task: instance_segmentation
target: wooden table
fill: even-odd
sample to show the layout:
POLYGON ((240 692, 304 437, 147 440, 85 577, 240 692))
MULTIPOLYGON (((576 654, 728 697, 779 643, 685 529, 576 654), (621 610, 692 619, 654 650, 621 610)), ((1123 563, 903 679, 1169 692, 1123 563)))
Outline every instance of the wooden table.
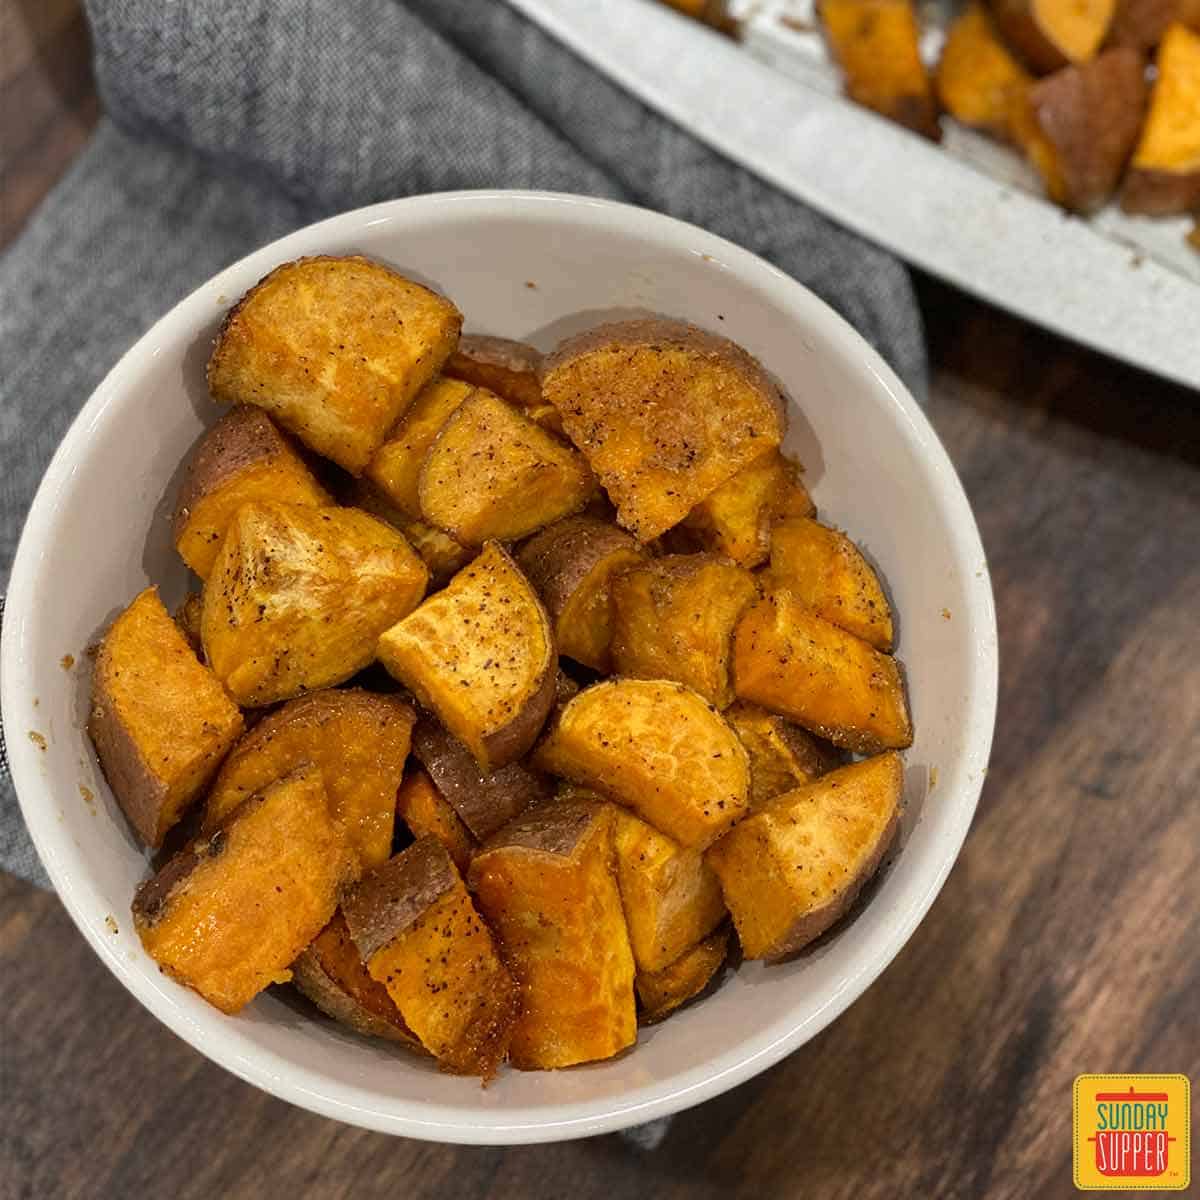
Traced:
MULTIPOLYGON (((338 1125, 265 1096, 214 1066, 158 1025, 101 966, 52 896, 0 875, 0 1196, 129 1198, 151 1190, 174 1200, 277 1196, 661 1198, 680 1197, 1025 1197, 1071 1195, 1071 1082, 1080 1071, 1186 1072, 1200 1082, 1200 862, 1200 654, 1200 399, 1052 337, 930 280, 919 281, 935 376, 930 414, 959 469, 980 523, 994 578, 1002 646, 1000 710, 995 749, 976 824, 946 888, 905 950, 864 997, 824 1033, 771 1071, 677 1120, 660 1150, 645 1154, 616 1137, 518 1150, 455 1148, 394 1139, 338 1125)), ((6 199, 1 235, 7 240, 80 144, 97 111, 87 75, 84 31, 70 2, 1 2, 0 119, 6 199), (21 95, 26 119, 18 124, 10 97, 21 95), (12 23, 29 32, 14 47, 12 23)))

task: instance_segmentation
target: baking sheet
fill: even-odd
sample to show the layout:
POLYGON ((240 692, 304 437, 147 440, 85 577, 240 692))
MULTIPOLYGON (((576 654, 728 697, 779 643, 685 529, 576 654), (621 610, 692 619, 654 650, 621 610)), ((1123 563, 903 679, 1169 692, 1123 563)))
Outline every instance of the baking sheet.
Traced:
MULTIPOLYGON (((1047 328, 1170 379, 1200 390, 1200 255, 1184 241, 1190 220, 1128 217, 1113 205, 1087 220, 1065 214, 1041 198, 1033 176, 1015 154, 947 120, 943 145, 934 145, 845 100, 817 33, 809 0, 735 0, 733 7, 743 24, 743 42, 734 42, 652 0, 607 0, 601 5, 572 0, 509 0, 545 29, 652 106, 748 169, 941 278, 1047 328)), ((934 56, 950 9, 930 0, 925 51, 934 56)))

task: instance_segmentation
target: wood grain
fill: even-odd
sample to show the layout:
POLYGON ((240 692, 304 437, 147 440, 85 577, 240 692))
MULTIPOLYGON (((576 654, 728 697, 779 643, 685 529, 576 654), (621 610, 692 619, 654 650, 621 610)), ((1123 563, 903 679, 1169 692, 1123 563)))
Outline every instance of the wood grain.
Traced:
MULTIPOLYGON (((676 1120, 661 1150, 646 1154, 615 1138, 515 1150, 454 1148, 393 1139, 344 1127, 270 1099, 210 1064, 160 1026, 122 990, 78 936, 55 898, 0 875, 0 1197, 124 1197, 160 1190, 178 1200, 288 1195, 369 1198, 571 1196, 573 1200, 696 1197, 1025 1197, 1070 1195, 1070 1098, 1073 1075, 1086 1071, 1181 1071, 1200 1079, 1199 938, 1200 657, 1192 651, 1200 601, 1200 404, 1194 396, 1062 342, 931 281, 920 283, 935 375, 930 414, 958 466, 978 517, 993 572, 1001 634, 1001 701, 995 749, 977 821, 946 888, 906 949, 867 994, 823 1034, 768 1073, 676 1120)), ((85 93, 55 85, 62 103, 44 132, 47 143, 84 123, 85 93)), ((23 205, 51 184, 68 153, 25 156, 23 205)), ((64 2, 37 11, 59 13, 56 36, 72 46, 64 2)), ((0 90, 25 69, 0 56, 0 90)))

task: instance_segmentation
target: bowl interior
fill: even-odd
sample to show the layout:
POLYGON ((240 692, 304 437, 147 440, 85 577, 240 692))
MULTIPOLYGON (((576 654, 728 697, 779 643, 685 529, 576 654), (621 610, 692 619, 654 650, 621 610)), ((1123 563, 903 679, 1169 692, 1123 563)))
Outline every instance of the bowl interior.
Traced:
POLYGON ((986 564, 969 509, 940 443, 894 376, 845 324, 799 285, 743 251, 679 222, 608 202, 512 193, 472 193, 395 202, 344 215, 292 235, 224 271, 166 316, 113 370, 70 431, 37 496, 14 569, 4 631, 3 702, 12 765, 26 819, 52 878, 77 923, 116 975, 172 1029, 234 1072, 284 1097, 338 1118, 393 1132, 448 1140, 514 1142, 577 1136, 642 1121, 713 1095, 770 1064, 822 1028, 871 982, 904 943, 940 887, 970 823, 990 743, 995 697, 995 630, 986 564), (602 320, 654 312, 685 318, 743 343, 777 377, 791 401, 789 449, 800 457, 823 518, 849 530, 881 571, 899 616, 899 653, 906 665, 917 738, 907 757, 906 812, 900 849, 850 920, 796 961, 779 967, 745 964, 706 1000, 642 1035, 636 1050, 606 1063, 553 1073, 505 1072, 488 1090, 338 1029, 283 995, 265 994, 238 1018, 226 1018, 161 975, 140 948, 129 918, 129 900, 148 869, 97 767, 84 733, 89 647, 118 609, 151 580, 170 604, 183 597, 188 579, 170 545, 168 516, 183 456, 217 411, 204 390, 203 365, 218 322, 231 301, 280 261, 320 252, 370 254, 446 292, 465 311, 468 330, 525 338, 545 350, 566 335, 602 320))

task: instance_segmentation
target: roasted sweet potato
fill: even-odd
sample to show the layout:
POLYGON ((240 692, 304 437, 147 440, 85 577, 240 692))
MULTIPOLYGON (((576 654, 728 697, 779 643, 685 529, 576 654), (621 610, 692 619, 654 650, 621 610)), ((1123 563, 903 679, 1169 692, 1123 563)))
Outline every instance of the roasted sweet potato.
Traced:
POLYGON ((664 1019, 677 1009, 697 996, 711 981, 724 962, 727 954, 729 932, 727 928, 722 928, 682 953, 678 958, 658 971, 650 972, 639 970, 635 978, 635 986, 641 1006, 641 1024, 654 1024, 664 1019))
POLYGON ((468 748, 434 720, 422 717, 413 731, 413 754, 424 767, 438 791, 476 839, 483 840, 524 811, 529 805, 546 799, 553 793, 550 781, 516 761, 491 771, 482 772, 468 748))
POLYGON ((977 0, 972 0, 951 23, 935 72, 937 94, 944 109, 963 124, 985 131, 1002 140, 1015 141, 1017 136, 1013 127, 1014 113, 1031 81, 1031 77, 1004 44, 987 9, 977 0))
POLYGON ((609 670, 612 627, 611 581, 615 573, 642 562, 645 556, 631 536, 610 522, 587 516, 569 517, 546 528, 525 543, 516 560, 543 600, 553 625, 559 653, 601 672, 609 670))
POLYGON ((1048 196, 1055 202, 1078 213, 1091 213, 1105 202, 1116 187, 1137 139, 1145 104, 1144 66, 1138 53, 1127 49, 1113 49, 1082 65, 1067 67, 1035 83, 1028 91, 1028 117, 1019 139, 1043 180, 1048 196))
POLYGON ((176 610, 173 619, 195 654, 203 662, 201 634, 202 599, 200 593, 189 593, 176 610))
MULTIPOLYGON (((443 844, 458 870, 465 873, 477 843, 454 809, 434 785, 427 772, 418 768, 407 771, 396 797, 397 812, 415 838, 434 836, 443 844)), ((473 768, 475 764, 464 748, 463 753, 473 768)))
POLYGON ((811 611, 883 651, 891 650, 893 641, 893 624, 889 605, 876 574, 853 541, 841 532, 806 518, 792 518, 776 524, 771 533, 771 560, 765 583, 769 589, 786 589, 811 611))
POLYGON ((428 570, 403 537, 387 525, 358 509, 309 507, 274 503, 243 504, 230 526, 203 592, 202 637, 207 660, 233 697, 245 707, 260 706, 345 681, 372 661, 380 634, 414 609, 427 588, 428 570))
POLYGON ((1055 72, 1066 65, 1087 63, 1096 56, 1104 42, 1115 13, 1117 0, 991 0, 993 14, 1004 38, 1037 73, 1055 72))
POLYGON ((513 406, 479 388, 454 411, 442 427, 425 458, 419 476, 419 500, 422 517, 463 544, 477 546, 490 539, 518 539, 583 508, 595 490, 595 481, 583 458, 513 406))
POLYGON ((240 507, 248 501, 275 501, 320 507, 333 502, 290 443, 261 409, 241 404, 227 413, 204 435, 193 451, 178 495, 173 520, 173 540, 182 559, 202 580, 208 577, 229 524, 240 507))
POLYGON ((472 386, 457 380, 440 377, 427 384, 417 396, 399 423, 372 458, 364 474, 408 520, 420 520, 422 516, 418 493, 421 469, 432 445, 450 416, 475 390, 472 386))
POLYGON ((538 767, 593 789, 632 810, 646 822, 687 847, 707 845, 741 816, 747 807, 749 791, 749 763, 745 750, 729 725, 699 694, 684 686, 666 681, 606 680, 585 689, 565 705, 532 757, 538 767))
POLYGON ((360 508, 390 525, 402 534, 425 564, 430 574, 431 585, 440 586, 466 565, 475 555, 476 551, 463 546, 441 530, 421 520, 408 518, 370 481, 364 478, 354 481, 349 491, 349 503, 360 508))
POLYGON ((649 541, 681 521, 693 508, 738 471, 781 442, 784 425, 782 397, 759 363, 735 343, 682 322, 660 319, 609 324, 563 342, 544 363, 543 393, 560 413, 567 436, 580 448, 617 509, 619 523, 643 543, 649 541))
POLYGON ((1148 115, 1122 188, 1121 205, 1126 212, 1158 216, 1184 213, 1200 209, 1200 33, 1193 33, 1179 23, 1168 27, 1156 58, 1157 76, 1150 99, 1148 115))
POLYGON ((531 585, 498 543, 489 543, 472 563, 457 574, 445 588, 383 634, 378 643, 378 657, 390 673, 413 692, 472 753, 484 771, 519 759, 531 747, 553 703, 557 663, 554 639, 547 614, 531 585))
POLYGON ((751 606, 739 622, 734 637, 734 674, 736 695, 795 721, 810 731, 858 754, 910 745, 912 736, 903 683, 896 660, 807 610, 789 591, 771 593, 751 606))
POLYGON ((941 134, 933 88, 919 52, 919 30, 913 0, 819 0, 818 13, 831 54, 842 70, 847 97, 932 140, 940 140, 941 134))
POLYGON ((614 840, 618 881, 631 947, 638 972, 655 972, 666 967, 718 925, 726 913, 719 882, 698 848, 686 849, 628 811, 614 808, 614 840))
POLYGON ((379 264, 360 257, 321 257, 284 264, 270 273, 231 309, 217 339, 207 370, 209 389, 217 401, 258 405, 310 447, 354 474, 361 473, 412 399, 439 370, 457 343, 463 317, 447 299, 379 264))
POLYGON ((495 929, 506 961, 522 990, 523 1009, 513 1031, 510 1059, 520 1069, 552 1069, 611 1057, 636 1041, 636 1014, 633 985, 634 969, 619 892, 612 868, 612 810, 607 805, 557 803, 541 806, 509 825, 481 848, 472 863, 469 880, 482 912, 495 929))
POLYGON ((418 1050, 424 1049, 407 1025, 384 987, 370 976, 351 938, 340 910, 292 965, 292 981, 296 988, 325 1013, 339 1022, 363 1034, 399 1042, 418 1050))
POLYGON ((272 982, 286 982, 290 966, 333 916, 341 890, 358 875, 358 861, 339 823, 331 816, 319 769, 308 765, 273 783, 232 812, 215 831, 190 843, 138 889, 133 906, 134 922, 144 948, 165 972, 228 1014, 236 1012, 272 982))
POLYGON ((386 861, 391 853, 397 791, 409 751, 414 714, 410 706, 394 696, 380 695, 357 689, 326 689, 292 700, 267 716, 243 737, 224 762, 209 795, 205 811, 204 830, 211 831, 246 798, 307 762, 319 767, 333 812, 365 869, 386 861))
POLYGON ((779 958, 795 952, 825 931, 847 912, 864 883, 873 875, 897 832, 903 794, 903 768, 898 754, 890 752, 835 770, 812 783, 780 796, 762 810, 745 819, 710 848, 706 856, 718 876, 747 958, 779 958))
POLYGON ((734 699, 730 668, 733 630, 743 610, 759 595, 755 579, 743 568, 710 554, 659 557, 620 573, 612 582, 612 659, 616 673, 635 678, 672 680, 689 686, 719 708, 727 707, 734 699))
POLYGON ((1172 23, 1177 22, 1196 30, 1200 30, 1200 0, 1116 0, 1116 6, 1107 41, 1108 45, 1129 47, 1142 53, 1148 53, 1158 46, 1166 30, 1172 23))
POLYGON ((157 848, 168 831, 199 796, 242 731, 243 718, 212 672, 198 660, 186 637, 164 608, 155 588, 147 588, 117 617, 102 639, 94 670, 88 731, 111 789, 140 839, 157 848))
POLYGON ((463 335, 443 369, 444 375, 493 392, 504 400, 528 410, 538 408, 544 403, 539 379, 543 355, 529 344, 504 338, 480 335, 463 335))
POLYGON ((372 979, 383 984, 410 1029, 445 1070, 491 1078, 505 1056, 519 1007, 518 993, 491 937, 446 849, 438 839, 427 835, 366 876, 345 897, 342 908, 349 931, 372 979))
POLYGON ((776 450, 771 450, 743 468, 692 509, 679 528, 695 539, 698 548, 720 554, 747 568, 755 567, 768 558, 770 527, 775 520, 788 516, 813 516, 815 507, 793 464, 776 450))
POLYGON ((739 737, 749 756, 751 782, 750 809, 759 809, 776 796, 812 781, 838 765, 839 760, 829 748, 816 741, 810 734, 777 715, 751 704, 739 701, 725 711, 724 716, 739 737))

